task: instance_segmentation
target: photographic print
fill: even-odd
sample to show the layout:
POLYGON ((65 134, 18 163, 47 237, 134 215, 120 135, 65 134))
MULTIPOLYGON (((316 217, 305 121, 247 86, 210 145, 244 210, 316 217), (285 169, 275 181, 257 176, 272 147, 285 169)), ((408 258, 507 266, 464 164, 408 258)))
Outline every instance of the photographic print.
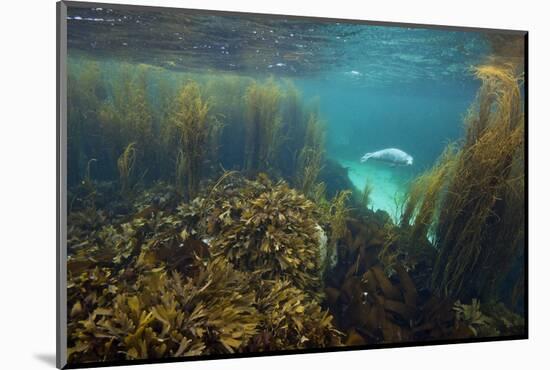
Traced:
POLYGON ((60 366, 77 367, 359 349, 526 338, 526 98, 526 32, 195 10, 65 2, 59 4, 60 50, 60 157, 60 288, 60 366))

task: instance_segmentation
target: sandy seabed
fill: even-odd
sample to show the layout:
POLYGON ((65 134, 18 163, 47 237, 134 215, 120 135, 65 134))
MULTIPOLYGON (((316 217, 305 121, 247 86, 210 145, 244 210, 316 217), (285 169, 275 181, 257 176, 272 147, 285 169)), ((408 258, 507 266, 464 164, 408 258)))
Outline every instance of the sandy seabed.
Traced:
POLYGON ((367 181, 371 184, 372 188, 370 199, 370 207, 375 211, 379 209, 386 211, 396 221, 398 212, 397 206, 406 193, 409 181, 406 176, 402 175, 403 168, 399 167, 393 167, 382 164, 371 162, 362 163, 358 160, 355 161, 347 159, 336 159, 340 164, 348 169, 348 175, 351 181, 359 191, 363 191, 367 181))

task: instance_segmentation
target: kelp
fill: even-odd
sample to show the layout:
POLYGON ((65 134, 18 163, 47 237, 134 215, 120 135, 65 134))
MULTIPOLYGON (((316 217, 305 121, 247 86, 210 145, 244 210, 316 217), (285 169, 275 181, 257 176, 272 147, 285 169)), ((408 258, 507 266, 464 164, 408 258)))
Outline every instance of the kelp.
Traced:
POLYGON ((465 138, 462 142, 449 144, 435 165, 413 181, 404 206, 400 222, 410 248, 433 245, 437 250, 438 255, 434 268, 431 285, 439 295, 466 300, 478 297, 487 300, 498 299, 499 286, 506 276, 522 248, 524 221, 524 185, 523 181, 524 165, 524 122, 520 88, 521 76, 517 74, 515 66, 507 64, 486 64, 475 68, 474 73, 482 82, 477 98, 467 114, 465 138), (425 243, 428 238, 432 243, 425 243))
POLYGON ((502 304, 482 306, 477 299, 467 305, 435 295, 429 288, 430 276, 425 276, 425 271, 430 269, 430 261, 436 256, 415 255, 398 245, 407 239, 401 237, 399 225, 392 225, 390 220, 379 215, 353 212, 348 223, 349 232, 339 250, 337 264, 331 269, 324 288, 328 306, 335 319, 336 327, 346 334, 345 345, 356 345, 448 339, 473 338, 477 336, 514 335, 523 333, 524 322, 522 317, 509 311, 502 304), (383 248, 388 248, 388 253, 396 257, 386 260, 381 259, 383 248), (353 217, 365 217, 360 220, 353 217))
POLYGON ((185 179, 187 167, 185 162, 186 158, 184 152, 180 149, 177 153, 175 165, 175 187, 178 194, 183 197, 186 191, 186 183, 185 179))
POLYGON ((440 203, 444 194, 449 175, 454 169, 457 150, 453 144, 449 144, 433 167, 422 174, 414 180, 407 195, 403 212, 401 216, 401 225, 406 228, 410 225, 409 234, 409 239, 413 242, 417 242, 433 233, 433 229, 437 221, 440 209, 440 203))
POLYGON ((204 93, 208 98, 211 105, 211 111, 213 115, 220 118, 223 122, 225 127, 221 134, 219 141, 219 157, 214 159, 221 163, 224 168, 237 169, 241 169, 245 160, 245 132, 246 106, 245 95, 248 87, 253 83, 253 79, 236 75, 225 75, 208 78, 205 84, 204 93))
POLYGON ((504 335, 521 335, 524 331, 524 327, 525 323, 523 318, 507 309, 502 303, 493 303, 481 305, 480 301, 474 298, 469 305, 461 303, 460 301, 455 302, 453 309, 456 314, 456 319, 457 325, 466 325, 475 337, 496 337, 504 335))
POLYGON ((347 205, 347 203, 352 192, 348 190, 344 190, 337 193, 331 201, 325 220, 329 223, 330 231, 329 238, 325 254, 322 259, 323 263, 322 268, 323 273, 326 274, 331 266, 335 266, 337 255, 337 247, 338 241, 346 235, 347 229, 347 218, 350 211, 347 205))
POLYGON ((133 143, 128 144, 122 153, 119 157, 117 161, 117 166, 119 173, 119 181, 121 192, 122 194, 126 194, 129 190, 130 186, 130 178, 134 167, 136 155, 136 142, 131 142, 133 143))
POLYGON ((322 308, 316 301, 311 299, 307 293, 295 287, 292 282, 283 280, 274 281, 264 281, 260 284, 256 306, 263 315, 262 324, 259 329, 259 334, 252 340, 251 350, 271 351, 283 348, 288 349, 323 348, 340 346, 343 334, 334 327, 330 313, 322 308))
POLYGON ((179 184, 185 183, 185 197, 193 199, 197 194, 202 174, 204 173, 204 163, 207 158, 217 147, 217 142, 221 128, 221 123, 217 118, 209 114, 210 104, 202 98, 199 85, 192 81, 185 84, 178 93, 170 120, 172 124, 177 130, 179 150, 177 152, 176 174, 179 178, 175 181, 179 184))
POLYGON ((364 207, 368 209, 370 205, 371 201, 371 197, 373 189, 371 182, 367 179, 366 178, 365 185, 362 190, 360 202, 364 207))
POLYGON ((135 158, 135 170, 142 174, 148 169, 156 156, 153 123, 153 112, 148 94, 149 84, 148 75, 150 70, 145 66, 135 66, 124 64, 119 67, 119 71, 111 89, 112 96, 102 104, 98 111, 98 119, 101 130, 101 136, 107 138, 106 147, 108 151, 108 155, 116 166, 116 159, 130 143, 134 143, 140 149, 135 158))
POLYGON ((298 162, 300 153, 305 146, 305 139, 308 120, 308 112, 309 110, 304 101, 301 93, 292 81, 288 79, 283 79, 282 84, 283 94, 281 100, 281 128, 280 132, 282 139, 281 149, 279 155, 280 161, 279 166, 284 176, 290 180, 296 175, 299 164, 298 162))
POLYGON ((311 196, 314 187, 316 183, 323 163, 324 148, 324 132, 318 117, 316 114, 311 113, 309 117, 305 133, 304 141, 304 145, 299 154, 297 161, 297 167, 295 171, 296 181, 297 186, 304 194, 311 196))
POLYGON ((488 318, 481 312, 480 308, 480 304, 477 299, 473 299, 470 305, 463 304, 459 301, 455 302, 453 309, 456 313, 456 321, 465 323, 476 337, 481 327, 488 326, 488 318))
POLYGON ((232 196, 228 198, 222 193, 218 196, 217 207, 211 212, 218 217, 211 220, 210 230, 219 230, 212 242, 213 253, 225 255, 238 269, 261 272, 261 276, 266 279, 271 279, 288 276, 295 286, 315 293, 319 286, 319 265, 320 257, 318 231, 316 227, 315 208, 313 203, 283 182, 273 184, 264 176, 259 182, 244 181, 243 186, 232 190, 226 189, 232 196))
POLYGON ((269 79, 263 84, 256 82, 252 83, 246 90, 245 99, 246 106, 245 125, 245 169, 253 174, 263 171, 267 171, 276 167, 275 159, 278 153, 281 142, 280 130, 281 126, 280 103, 282 95, 280 89, 273 79, 269 79))
POLYGON ((80 58, 73 58, 70 76, 69 132, 71 139, 70 156, 71 184, 81 182, 87 159, 98 159, 99 180, 114 181, 118 175, 117 159, 129 143, 136 143, 137 149, 134 168, 135 175, 148 182, 153 179, 174 180, 177 167, 185 163, 187 175, 175 180, 187 188, 181 191, 184 196, 193 196, 202 177, 219 175, 220 164, 223 168, 243 170, 252 177, 261 172, 286 179, 309 194, 324 165, 322 136, 324 135, 317 108, 304 102, 298 89, 289 81, 277 81, 272 78, 264 81, 228 74, 204 77, 193 73, 169 73, 162 68, 141 64, 96 62, 90 63, 75 62, 80 58), (197 127, 184 130, 185 115, 197 127), (181 151, 188 158, 175 164, 181 151), (84 136, 89 143, 77 144, 84 136), (203 124, 201 115, 207 115, 203 124), (196 95, 201 99, 198 105, 196 95), (197 169, 202 173, 195 175, 197 169))
POLYGON ((433 275, 433 286, 440 294, 465 299, 476 297, 484 299, 495 299, 496 288, 508 272, 511 262, 523 245, 524 211, 523 205, 524 147, 524 120, 520 88, 521 76, 517 75, 513 66, 491 64, 477 67, 474 72, 482 83, 476 103, 472 106, 466 120, 466 139, 456 158, 456 163, 448 181, 447 190, 441 204, 441 210, 436 230, 436 242, 439 252, 433 275))
POLYGON ((246 292, 245 276, 233 270, 229 264, 222 259, 215 259, 202 269, 194 279, 185 279, 176 272, 169 275, 161 268, 153 269, 139 277, 134 291, 117 294, 111 304, 97 308, 84 320, 80 321, 80 327, 75 339, 75 345, 69 349, 69 361, 85 362, 90 358, 100 358, 104 360, 127 359, 148 359, 166 357, 193 356, 211 353, 233 353, 255 334, 259 319, 257 311, 249 304, 255 299, 252 292, 246 292))
POLYGON ((351 190, 344 190, 339 192, 335 195, 331 201, 330 210, 330 215, 331 237, 334 243, 345 235, 347 229, 347 225, 346 221, 350 211, 348 207, 347 208, 347 203, 351 194, 351 190))
POLYGON ((305 105, 299 91, 292 84, 271 79, 263 82, 232 75, 204 77, 178 73, 168 82, 168 72, 150 67, 96 63, 80 65, 70 73, 70 134, 91 139, 90 144, 70 148, 78 172, 69 193, 67 281, 69 362, 156 358, 280 350, 523 334, 525 321, 516 311, 523 295, 524 185, 523 109, 521 105, 520 77, 511 66, 490 64, 474 70, 483 85, 467 117, 465 140, 450 144, 435 165, 412 183, 406 200, 397 199, 399 217, 392 219, 386 212, 369 209, 369 181, 361 194, 344 189, 353 189, 346 169, 324 156, 324 130, 317 108, 305 105), (142 182, 148 170, 159 172, 142 182))
POLYGON ((68 185, 79 183, 85 175, 86 165, 91 158, 103 158, 98 150, 103 142, 102 136, 98 134, 98 127, 97 123, 99 107, 103 104, 106 97, 102 73, 99 63, 88 61, 80 61, 76 63, 69 63, 67 83, 67 133, 68 137, 67 150, 70 154, 67 158, 68 174, 68 185))
POLYGON ((127 217, 100 221, 96 230, 82 230, 86 225, 85 215, 77 222, 75 212, 68 237, 69 249, 68 269, 69 363, 204 355, 248 351, 276 350, 340 345, 341 335, 332 323, 332 315, 321 307, 315 288, 318 284, 318 229, 314 221, 313 204, 301 195, 289 189, 285 183, 273 184, 265 177, 253 182, 240 177, 234 172, 227 172, 190 203, 175 204, 175 189, 165 193, 169 186, 163 184, 133 198, 135 212, 127 217), (257 264, 246 269, 232 253, 220 253, 215 240, 208 236, 208 231, 223 236, 231 225, 256 228, 263 232, 264 242, 242 255, 257 264), (247 198, 249 203, 240 211, 233 207, 227 216, 220 214, 219 205, 238 207, 247 198), (262 262, 246 255, 257 251, 273 266, 273 271, 267 270, 262 262), (259 207, 267 214, 262 214, 249 207, 259 207), (239 219, 231 217, 234 212, 241 212, 239 219))

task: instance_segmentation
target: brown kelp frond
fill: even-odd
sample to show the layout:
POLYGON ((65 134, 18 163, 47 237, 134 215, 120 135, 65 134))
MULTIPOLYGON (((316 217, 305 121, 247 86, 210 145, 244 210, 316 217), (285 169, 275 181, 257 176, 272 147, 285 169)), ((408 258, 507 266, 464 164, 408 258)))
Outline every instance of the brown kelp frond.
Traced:
POLYGON ((260 171, 267 171, 273 169, 276 164, 275 159, 279 149, 281 137, 280 132, 281 126, 280 103, 282 94, 278 85, 271 79, 262 84, 254 82, 247 88, 245 98, 246 108, 245 127, 245 168, 253 173, 260 171))
POLYGON ((331 237, 334 243, 335 242, 344 236, 347 230, 346 221, 349 214, 350 210, 347 205, 347 203, 352 193, 350 190, 344 190, 337 193, 331 201, 330 212, 331 237))
POLYGON ((327 310, 323 310, 317 302, 313 300, 302 290, 295 287, 289 280, 276 280, 274 281, 261 281, 256 306, 263 315, 262 323, 259 329, 259 333, 252 341, 251 350, 265 350, 317 348, 323 348, 341 345, 342 334, 333 326, 333 317, 327 310))
POLYGON ((305 145, 305 139, 308 121, 308 113, 301 93, 295 85, 293 81, 289 79, 284 79, 282 85, 283 94, 281 100, 281 127, 280 134, 282 138, 281 142, 281 146, 278 157, 282 161, 278 163, 281 171, 288 179, 295 179, 296 171, 299 166, 300 154, 305 145))
POLYGON ((322 220, 324 220, 324 215, 329 215, 330 207, 330 203, 326 197, 326 184, 323 182, 317 182, 313 187, 311 193, 311 198, 316 205, 320 212, 322 220))
POLYGON ((325 256, 322 256, 323 265, 320 267, 325 275, 330 268, 336 264, 337 254, 337 248, 338 242, 347 234, 347 221, 350 211, 348 207, 348 202, 352 193, 350 190, 342 190, 335 195, 331 201, 328 209, 328 213, 325 217, 328 222, 330 230, 329 239, 326 247, 325 256))
POLYGON ((237 168, 242 169, 244 163, 246 123, 246 113, 247 107, 245 97, 248 88, 253 82, 252 78, 245 77, 238 75, 225 74, 221 75, 215 74, 209 76, 206 80, 204 91, 204 96, 207 97, 211 105, 211 112, 214 117, 217 117, 224 122, 224 129, 220 132, 219 147, 220 158, 214 158, 214 164, 217 159, 229 168, 237 168))
POLYGON ((258 351, 340 345, 341 335, 334 326, 332 316, 320 306, 319 274, 321 237, 314 204, 283 182, 273 184, 266 175, 260 175, 256 181, 248 180, 229 170, 220 179, 191 202, 175 207, 163 191, 161 198, 154 194, 143 195, 143 199, 158 199, 153 204, 135 205, 136 213, 119 223, 92 230, 79 230, 77 222, 69 234, 68 289, 68 307, 71 317, 69 329, 69 363, 84 362, 100 358, 106 361, 229 353, 250 350, 258 351))
POLYGON ((473 299, 470 305, 463 304, 459 301, 455 302, 453 309, 456 313, 456 321, 464 323, 472 332, 477 337, 480 327, 488 326, 489 322, 488 317, 483 314, 480 309, 480 303, 477 299, 473 299))
POLYGON ((257 271, 262 272, 262 278, 271 279, 284 276, 289 278, 296 287, 315 292, 319 286, 319 240, 316 220, 314 216, 314 204, 283 182, 273 185, 268 182, 264 184, 246 181, 243 186, 231 191, 229 198, 222 193, 213 214, 218 216, 211 220, 216 224, 208 226, 210 230, 220 229, 212 243, 213 253, 225 255, 239 270, 257 271))
POLYGON ((439 249, 439 256, 434 270, 433 285, 440 294, 463 299, 478 297, 485 300, 495 298, 489 296, 497 291, 496 287, 505 276, 523 243, 523 200, 513 194, 522 194, 520 178, 524 172, 523 146, 524 142, 524 123, 520 87, 520 77, 514 75, 514 67, 505 65, 492 65, 476 68, 476 75, 481 79, 482 85, 476 101, 467 118, 467 137, 464 145, 456 156, 456 163, 449 179, 436 230, 436 242, 439 249), (514 236, 505 242, 503 237, 514 236))
POLYGON ((297 168, 295 169, 296 183, 303 193, 310 196, 322 167, 324 150, 324 131, 321 123, 316 114, 311 113, 306 128, 304 140, 304 145, 299 154, 297 161, 297 168))
POLYGON ((119 173, 119 182, 122 195, 123 194, 127 194, 130 189, 131 184, 130 181, 133 169, 135 164, 136 154, 136 143, 132 142, 127 145, 122 153, 119 157, 117 161, 117 166, 119 173))
POLYGON ((459 301, 455 302, 453 309, 456 315, 456 326, 462 325, 467 327, 475 337, 496 337, 506 335, 521 335, 524 333, 525 321, 522 317, 512 312, 501 303, 494 303, 483 305, 475 298, 471 300, 471 304, 464 304, 459 301))
POLYGON ((247 289, 246 276, 234 270, 228 262, 219 258, 213 260, 201 270, 196 278, 185 280, 177 273, 168 274, 161 268, 154 269, 143 274, 137 281, 134 289, 116 294, 111 303, 97 308, 84 320, 80 321, 78 331, 74 340, 75 345, 69 349, 69 362, 85 361, 89 358, 100 358, 104 360, 130 359, 144 359, 186 356, 214 353, 232 353, 246 345, 248 341, 256 332, 259 321, 258 311, 249 304, 254 300, 254 293, 247 289))
POLYGON ((244 97, 246 90, 253 81, 252 79, 234 75, 224 75, 222 76, 209 78, 206 82, 204 90, 205 94, 209 99, 211 103, 211 110, 218 115, 223 115, 226 121, 242 124, 244 117, 245 105, 244 97))
MULTIPOLYGON (((402 249, 401 243, 408 242, 408 237, 399 225, 392 223, 388 216, 381 213, 367 213, 367 217, 361 221, 352 218, 348 222, 349 232, 339 250, 338 262, 325 282, 325 294, 327 304, 333 314, 338 329, 346 333, 345 345, 363 345, 367 343, 387 343, 439 339, 474 338, 475 334, 467 325, 472 325, 480 336, 493 335, 497 330, 503 335, 520 332, 523 323, 521 317, 508 313, 505 320, 497 320, 498 316, 485 307, 474 309, 467 307, 459 315, 453 308, 453 301, 435 295, 428 289, 431 277, 430 271, 435 255, 411 253, 411 248, 402 249), (477 317, 469 312, 481 312, 487 318, 486 325, 478 325, 477 317), (510 322, 507 327, 503 322, 510 322)), ((434 250, 432 247, 423 250, 434 250)))
POLYGON ((503 64, 487 64, 475 67, 473 70, 474 75, 483 83, 478 93, 477 100, 472 106, 469 111, 466 120, 466 139, 465 148, 467 148, 475 143, 489 126, 495 124, 499 125, 502 130, 512 130, 518 123, 522 121, 522 106, 520 88, 523 76, 518 76, 517 66, 509 63, 503 64))
POLYGON ((184 196, 186 192, 186 169, 187 171, 186 157, 183 150, 179 149, 177 153, 175 165, 175 186, 176 190, 180 197, 184 196))
POLYGON ((401 246, 399 243, 402 239, 402 236, 399 227, 391 222, 387 222, 383 225, 382 232, 383 237, 381 241, 382 246, 378 254, 378 257, 384 267, 385 271, 388 272, 394 269, 396 263, 400 262, 399 259, 402 253, 401 246))
POLYGON ((154 157, 153 114, 147 91, 149 85, 147 68, 141 66, 135 67, 125 64, 120 69, 119 77, 113 85, 111 98, 103 104, 99 110, 99 122, 104 135, 110 140, 108 147, 114 151, 111 158, 117 158, 118 154, 123 151, 129 142, 134 142, 140 150, 136 158, 136 168, 140 173, 146 170, 150 158, 154 157))
POLYGON ((190 81, 181 88, 175 100, 174 109, 171 114, 170 119, 171 123, 176 129, 178 137, 177 165, 180 169, 177 175, 181 177, 175 181, 185 185, 185 196, 189 199, 194 198, 198 193, 201 176, 204 171, 204 163, 207 157, 216 151, 221 128, 221 122, 209 114, 210 108, 210 104, 202 98, 200 87, 196 82, 190 81), (185 179, 185 183, 181 178, 182 174, 185 179))
POLYGON ((422 238, 426 238, 437 220, 440 202, 445 193, 445 188, 449 175, 451 175, 456 163, 457 149, 455 145, 449 144, 434 166, 415 179, 411 185, 400 224, 404 227, 411 226, 410 231, 410 237, 411 241, 418 241, 422 238))
POLYGON ((366 178, 365 185, 361 194, 361 197, 360 202, 364 207, 368 209, 371 202, 371 197, 373 189, 371 182, 367 179, 366 178))
POLYGON ((315 184, 322 166, 323 157, 323 153, 316 149, 308 147, 304 147, 301 152, 298 159, 298 169, 296 175, 296 181, 300 190, 306 195, 311 196, 313 188, 315 184))
POLYGON ((325 129, 323 124, 321 121, 317 112, 311 112, 309 116, 306 127, 304 138, 304 147, 309 147, 318 149, 322 150, 324 144, 325 138, 325 129))

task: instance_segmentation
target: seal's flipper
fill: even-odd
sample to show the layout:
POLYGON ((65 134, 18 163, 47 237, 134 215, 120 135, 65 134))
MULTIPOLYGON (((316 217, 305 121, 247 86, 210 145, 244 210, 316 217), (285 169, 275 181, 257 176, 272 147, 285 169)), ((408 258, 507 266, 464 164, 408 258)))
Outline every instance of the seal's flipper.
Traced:
POLYGON ((374 153, 366 153, 360 160, 361 164, 362 163, 368 160, 373 154, 374 153))

